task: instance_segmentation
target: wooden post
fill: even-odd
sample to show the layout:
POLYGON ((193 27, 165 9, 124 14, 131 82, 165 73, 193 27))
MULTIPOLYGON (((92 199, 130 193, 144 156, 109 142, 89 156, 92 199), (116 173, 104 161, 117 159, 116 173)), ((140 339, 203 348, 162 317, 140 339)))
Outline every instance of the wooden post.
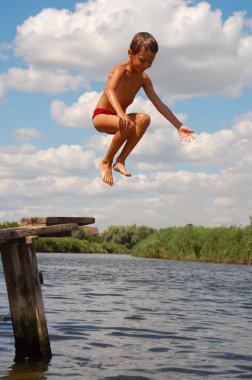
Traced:
POLYGON ((17 357, 42 358, 49 359, 51 356, 50 342, 48 334, 43 302, 36 256, 34 245, 34 238, 30 237, 18 239, 19 242, 3 244, 1 246, 1 253, 8 294, 9 301, 12 319, 16 350, 17 357))
POLYGON ((95 218, 87 217, 36 217, 32 218, 23 218, 21 222, 21 227, 5 229, 0 229, 0 248, 10 307, 16 348, 16 358, 44 359, 48 360, 52 356, 51 351, 40 283, 42 279, 39 274, 34 243, 38 236, 60 236, 77 229, 79 225, 91 224, 95 222, 95 218))

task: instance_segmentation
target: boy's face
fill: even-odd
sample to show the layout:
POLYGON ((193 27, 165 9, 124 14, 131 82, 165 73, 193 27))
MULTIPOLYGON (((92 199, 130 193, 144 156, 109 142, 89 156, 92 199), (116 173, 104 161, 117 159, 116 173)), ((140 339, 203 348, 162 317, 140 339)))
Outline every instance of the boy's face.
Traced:
POLYGON ((132 66, 133 69, 138 72, 143 72, 147 69, 151 67, 156 55, 156 54, 149 50, 145 50, 144 48, 140 48, 142 49, 137 53, 135 55, 131 49, 129 49, 128 54, 130 58, 132 66))

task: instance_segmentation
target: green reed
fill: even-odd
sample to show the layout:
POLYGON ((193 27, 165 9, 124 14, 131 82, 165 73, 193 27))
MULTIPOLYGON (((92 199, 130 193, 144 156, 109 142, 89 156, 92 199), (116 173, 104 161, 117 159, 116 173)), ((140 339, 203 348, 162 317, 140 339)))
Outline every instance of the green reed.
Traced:
POLYGON ((158 230, 134 247, 133 254, 137 256, 184 260, 188 260, 223 263, 231 263, 252 264, 252 230, 251 226, 243 227, 238 227, 234 226, 228 227, 218 227, 214 228, 198 227, 190 225, 183 227, 171 227, 158 230))

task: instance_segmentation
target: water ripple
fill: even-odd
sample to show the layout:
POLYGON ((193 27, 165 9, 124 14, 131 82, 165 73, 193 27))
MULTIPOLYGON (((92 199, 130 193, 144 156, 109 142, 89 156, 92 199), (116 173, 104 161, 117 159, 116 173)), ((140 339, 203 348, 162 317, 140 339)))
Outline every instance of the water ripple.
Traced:
MULTIPOLYGON (((0 352, 1 356, 0 371, 1 379, 14 380, 23 378, 57 380, 68 378, 72 380, 140 380, 192 380, 202 378, 208 378, 212 380, 252 379, 251 337, 252 333, 251 297, 252 291, 251 276, 252 268, 248 266, 225 265, 141 259, 120 255, 38 254, 39 265, 44 277, 43 294, 53 355, 51 363, 36 365, 27 362, 22 366, 13 364, 14 348, 11 321, 0 321, 0 352)), ((9 311, 7 297, 2 272, 0 267, 0 288, 1 304, 0 315, 8 315, 9 311)))

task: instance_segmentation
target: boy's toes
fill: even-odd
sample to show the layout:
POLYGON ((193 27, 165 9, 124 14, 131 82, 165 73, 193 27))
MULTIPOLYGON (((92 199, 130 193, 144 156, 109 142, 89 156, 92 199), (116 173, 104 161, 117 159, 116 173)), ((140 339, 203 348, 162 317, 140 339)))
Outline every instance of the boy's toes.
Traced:
POLYGON ((111 186, 113 186, 113 178, 110 178, 106 183, 111 186))
POLYGON ((113 177, 104 176, 103 181, 105 183, 111 186, 113 186, 113 177))
POLYGON ((113 178, 111 170, 111 166, 107 163, 105 163, 101 160, 99 163, 99 166, 101 178, 103 181, 105 183, 111 186, 113 186, 113 178))
POLYGON ((131 174, 126 168, 124 164, 119 162, 117 162, 113 165, 113 169, 123 175, 129 177, 131 176, 131 174))

